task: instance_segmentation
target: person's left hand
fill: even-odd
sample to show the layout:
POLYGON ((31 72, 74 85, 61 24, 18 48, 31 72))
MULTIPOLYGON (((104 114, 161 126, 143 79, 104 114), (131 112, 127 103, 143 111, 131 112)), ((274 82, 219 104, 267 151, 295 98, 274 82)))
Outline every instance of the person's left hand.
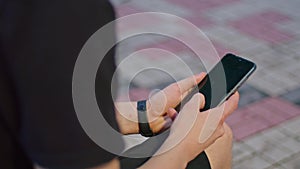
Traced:
POLYGON ((193 76, 171 84, 162 90, 156 93, 147 100, 147 114, 150 127, 154 133, 158 133, 170 127, 177 114, 172 111, 167 111, 171 108, 175 108, 188 93, 189 91, 203 79, 206 74, 207 73, 200 73, 200 74, 193 76))

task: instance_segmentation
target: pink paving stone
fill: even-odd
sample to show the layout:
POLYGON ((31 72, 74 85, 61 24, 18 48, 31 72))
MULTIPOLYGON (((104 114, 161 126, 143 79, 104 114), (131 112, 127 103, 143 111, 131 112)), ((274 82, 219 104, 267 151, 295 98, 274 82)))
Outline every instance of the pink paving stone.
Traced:
POLYGON ((234 137, 235 140, 239 141, 251 135, 261 131, 267 128, 268 128, 268 126, 267 122, 262 119, 258 119, 256 120, 250 120, 244 121, 244 123, 242 125, 238 126, 236 126, 233 128, 232 129, 234 137))
POLYGON ((234 113, 227 119, 228 124, 232 127, 234 135, 236 140, 241 140, 251 135, 279 124, 296 116, 300 116, 300 107, 279 98, 274 97, 270 98, 262 99, 262 101, 251 104, 246 106, 241 109, 239 109, 234 113))
POLYGON ((282 14, 276 11, 268 11, 257 14, 254 14, 246 17, 239 20, 235 21, 229 23, 230 25, 238 30, 255 38, 272 43, 279 43, 289 41, 293 39, 293 35, 287 32, 282 31, 276 28, 275 24, 281 23, 289 20, 291 19, 287 16, 282 14))
POLYGON ((275 28, 272 28, 268 31, 264 31, 256 34, 253 36, 260 36, 256 38, 260 38, 259 37, 262 39, 268 42, 279 43, 289 41, 293 39, 293 35, 292 34, 280 32, 276 30, 273 29, 275 28))
POLYGON ((289 21, 291 18, 276 11, 270 10, 271 11, 267 11, 260 13, 260 16, 264 19, 271 22, 275 22, 278 23, 282 21, 289 21))
MULTIPOLYGON (((220 57, 225 55, 227 52, 236 53, 236 51, 223 47, 222 45, 216 42, 212 42, 212 47, 210 43, 206 38, 202 38, 202 42, 198 36, 198 38, 194 36, 188 36, 190 35, 185 36, 181 35, 183 36, 179 36, 179 39, 193 44, 194 45, 199 43, 199 39, 203 44, 199 44, 199 47, 196 48, 199 49, 200 53, 201 59, 212 60, 211 56, 215 54, 213 49, 209 50, 206 48, 209 48, 214 47, 219 55, 220 57)), ((157 48, 166 50, 175 54, 179 53, 180 52, 191 50, 191 49, 184 44, 175 39, 170 39, 172 40, 165 40, 160 42, 139 46, 136 50, 146 49, 151 48, 157 48)), ((157 56, 149 55, 149 58, 154 59, 159 59, 160 57, 161 56, 157 56)))
MULTIPOLYGON (((183 35, 179 36, 179 39, 194 44, 192 45, 198 44, 197 49, 199 49, 201 59, 205 59, 208 61, 214 61, 216 60, 210 56, 215 56, 215 52, 213 49, 209 50, 207 49, 213 47, 214 47, 220 57, 224 56, 227 53, 233 53, 237 54, 239 53, 235 50, 231 49, 225 47, 219 43, 214 41, 209 41, 204 37, 196 37, 192 35, 183 35), (201 43, 203 44, 199 44, 199 41, 201 43), (211 46, 211 42, 212 44, 214 46, 211 46)), ((175 54, 179 52, 185 51, 190 49, 182 43, 174 39, 172 40, 167 40, 153 44, 152 44, 141 46, 137 49, 157 48, 159 48, 167 50, 174 53, 175 54)), ((153 59, 159 59, 159 57, 154 56, 150 56, 152 60, 153 59)))
POLYGON ((268 123, 270 127, 280 123, 292 117, 290 116, 283 116, 282 113, 275 110, 268 105, 264 103, 261 103, 260 106, 249 106, 249 110, 254 114, 256 114, 255 119, 263 119, 268 122, 268 123))
POLYGON ((136 100, 134 101, 138 100, 147 99, 150 93, 151 92, 147 89, 131 89, 129 93, 130 99, 132 100, 136 100))
POLYGON ((239 1, 241 0, 199 0, 186 0, 188 1, 180 0, 166 0, 169 1, 171 3, 172 3, 185 7, 190 10, 195 11, 193 12, 199 13, 199 11, 203 11, 208 10, 212 8, 219 7, 227 5, 231 5, 231 4, 239 1))
POLYGON ((291 103, 285 100, 278 98, 270 98, 265 100, 265 104, 277 111, 280 115, 290 118, 295 117, 300 115, 300 107, 297 105, 291 103))
POLYGON ((116 6, 116 12, 118 17, 124 16, 136 13, 142 12, 143 11, 137 8, 127 4, 123 4, 123 5, 116 6))
POLYGON ((128 94, 124 93, 119 95, 117 99, 119 101, 135 101, 145 99, 147 99, 149 95, 150 91, 147 89, 142 88, 140 89, 130 89, 129 92, 129 97, 128 99, 128 94))
POLYGON ((229 125, 233 128, 236 126, 239 126, 240 123, 243 122, 248 119, 247 116, 247 115, 249 111, 246 109, 239 109, 236 111, 226 119, 226 121, 228 124, 229 125))
MULTIPOLYGON (((135 30, 136 28, 151 27, 165 23, 165 21, 163 18, 156 16, 151 15, 150 17, 149 15, 147 16, 139 17, 135 17, 135 19, 128 19, 126 23, 122 22, 122 24, 119 23, 121 22, 117 22, 117 29, 120 31, 135 30)), ((116 10, 117 12, 117 16, 120 17, 132 14, 144 12, 146 12, 141 10, 126 4, 127 5, 122 5, 118 6, 116 10)))

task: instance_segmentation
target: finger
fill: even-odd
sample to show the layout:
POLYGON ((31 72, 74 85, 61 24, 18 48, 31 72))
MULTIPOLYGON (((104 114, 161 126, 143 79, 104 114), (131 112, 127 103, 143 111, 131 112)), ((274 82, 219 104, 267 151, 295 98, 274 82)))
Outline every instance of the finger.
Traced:
POLYGON ((173 108, 169 108, 167 112, 167 116, 169 116, 172 120, 176 120, 175 119, 177 116, 178 112, 173 108))
POLYGON ((197 93, 200 94, 200 109, 203 109, 205 105, 205 96, 201 93, 197 93))
POLYGON ((183 110, 187 109, 192 110, 197 110, 198 113, 200 109, 202 104, 204 104, 201 102, 204 102, 204 96, 200 93, 196 93, 191 99, 191 100, 186 103, 183 108, 183 110))
POLYGON ((163 122, 164 124, 164 118, 165 117, 161 116, 157 118, 155 118, 157 119, 149 124, 152 131, 155 133, 159 132, 160 128, 158 128, 159 125, 160 127, 163 122))
POLYGON ((171 118, 167 116, 163 116, 165 117, 160 117, 156 124, 154 126, 152 130, 156 133, 160 132, 165 129, 169 128, 171 126, 172 122, 171 118))
POLYGON ((204 78, 205 77, 207 73, 203 72, 199 73, 201 74, 195 75, 196 81, 197 83, 196 84, 200 83, 204 78))
POLYGON ((200 94, 200 98, 201 96, 200 101, 200 109, 203 109, 205 105, 205 97, 201 92, 200 94))
POLYGON ((199 75, 192 76, 188 78, 182 80, 176 83, 176 86, 179 90, 181 94, 181 95, 188 91, 193 87, 196 85, 205 77, 206 73, 202 72, 204 73, 197 74, 199 75))
POLYGON ((164 116, 160 116, 156 118, 157 119, 152 122, 151 123, 152 126, 154 127, 163 122, 164 120, 164 116))
POLYGON ((222 122, 224 122, 226 118, 236 110, 238 106, 239 97, 239 93, 237 92, 236 92, 224 103, 223 107, 224 105, 224 113, 222 118, 222 122))
POLYGON ((165 122, 162 129, 161 128, 160 132, 165 131, 165 130, 170 128, 172 124, 173 120, 171 118, 167 117, 166 119, 165 117, 165 122))
POLYGON ((223 125, 225 120, 237 107, 239 98, 239 94, 237 92, 234 94, 223 104, 222 105, 204 112, 202 113, 206 113, 208 114, 207 118, 204 123, 203 127, 200 133, 199 140, 200 143, 203 143, 209 139, 215 131, 218 131, 219 132, 218 137, 222 135, 223 131, 223 125))

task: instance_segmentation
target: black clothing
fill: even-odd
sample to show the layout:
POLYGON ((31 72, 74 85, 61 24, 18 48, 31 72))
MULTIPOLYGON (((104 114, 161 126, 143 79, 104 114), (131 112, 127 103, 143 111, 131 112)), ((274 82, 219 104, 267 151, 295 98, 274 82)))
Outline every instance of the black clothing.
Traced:
MULTIPOLYGON (((171 130, 168 130, 155 137, 151 137, 143 143, 132 148, 123 153, 123 155, 127 157, 121 157, 119 158, 120 160, 121 168, 127 169, 136 168, 146 162, 159 148, 168 136, 170 131, 171 130), (126 158, 128 157, 126 156, 134 157, 146 157, 144 158, 126 158)), ((198 168, 205 169, 211 169, 211 168, 208 157, 204 151, 203 152, 199 154, 196 158, 189 162, 187 166, 187 169, 200 169, 198 168)))
MULTIPOLYGON (((72 96, 72 75, 75 62, 82 47, 89 37, 101 27, 115 18, 113 10, 109 2, 101 0, 87 0, 81 1, 65 0, 61 1, 55 0, 51 1, 45 0, 9 0, 1 3, 1 30, 0 92, 0 111, 1 115, 0 140, 1 168, 30 168, 29 159, 43 166, 51 168, 84 168, 98 165, 111 160, 117 156, 102 149, 89 138, 80 126, 73 107, 72 96)), ((108 70, 108 76, 99 71, 97 77, 97 92, 107 99, 101 100, 105 114, 106 119, 114 128, 118 129, 113 110, 113 103, 110 97, 110 80, 115 68, 113 51, 107 55, 103 69, 108 70)), ((120 137, 120 153, 124 147, 120 137)), ((112 29, 111 39, 115 37, 112 29)))

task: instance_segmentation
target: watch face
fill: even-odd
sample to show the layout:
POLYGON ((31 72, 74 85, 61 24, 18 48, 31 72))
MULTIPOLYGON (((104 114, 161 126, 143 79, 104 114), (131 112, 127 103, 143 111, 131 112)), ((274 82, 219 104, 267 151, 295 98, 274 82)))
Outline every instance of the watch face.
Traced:
POLYGON ((146 111, 146 100, 142 100, 144 101, 138 101, 137 104, 137 109, 142 111, 146 111))

